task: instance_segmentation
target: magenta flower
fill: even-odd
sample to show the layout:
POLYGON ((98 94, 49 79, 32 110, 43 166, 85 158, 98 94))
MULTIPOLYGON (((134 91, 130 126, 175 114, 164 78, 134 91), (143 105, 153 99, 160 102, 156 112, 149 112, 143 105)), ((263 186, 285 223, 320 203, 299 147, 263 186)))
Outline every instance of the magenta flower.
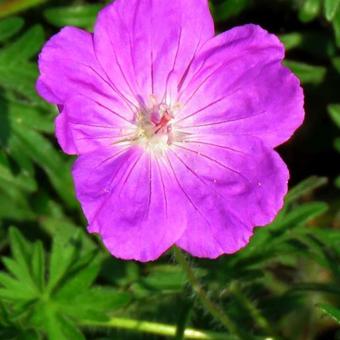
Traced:
POLYGON ((49 102, 58 105, 61 112, 56 120, 56 136, 65 153, 79 155, 73 169, 76 192, 89 224, 88 231, 99 234, 108 250, 116 257, 144 261, 154 260, 174 244, 195 256, 211 258, 237 251, 248 243, 255 226, 263 226, 271 222, 282 206, 289 176, 288 169, 273 148, 286 141, 303 121, 303 93, 298 80, 281 62, 284 56, 284 48, 277 37, 255 25, 244 25, 215 36, 213 23, 206 0, 118 0, 100 11, 93 34, 73 27, 66 27, 47 42, 39 58, 40 76, 37 83, 38 93, 49 102))

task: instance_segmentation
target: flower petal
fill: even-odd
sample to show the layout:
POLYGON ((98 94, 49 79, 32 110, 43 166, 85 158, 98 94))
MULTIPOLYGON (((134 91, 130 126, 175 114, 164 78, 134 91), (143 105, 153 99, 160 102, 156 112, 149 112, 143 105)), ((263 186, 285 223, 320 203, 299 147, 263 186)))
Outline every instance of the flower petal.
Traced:
POLYGON ((193 129, 198 133, 222 134, 226 133, 245 134, 259 137, 268 145, 274 147, 286 141, 301 124, 304 116, 303 101, 303 93, 298 80, 290 71, 281 64, 284 54, 284 49, 277 37, 254 25, 244 25, 230 30, 208 41, 196 57, 181 89, 180 100, 184 106, 181 116, 176 124, 183 129, 193 129))
POLYGON ((109 102, 110 106, 106 106, 100 103, 83 96, 78 95, 69 99, 64 106, 62 112, 56 119, 56 133, 58 141, 64 152, 71 154, 83 154, 94 150, 101 146, 106 146, 114 144, 130 138, 135 131, 136 127, 133 122, 134 117, 128 108, 123 108, 119 113, 114 110, 120 103, 109 102))
POLYGON ((269 149, 259 139, 252 137, 235 137, 231 134, 220 137, 216 136, 202 141, 189 140, 185 143, 178 143, 174 151, 169 153, 169 160, 174 172, 180 174, 181 186, 187 197, 186 209, 190 218, 190 223, 181 239, 175 243, 195 256, 214 258, 224 253, 233 253, 248 243, 253 227, 264 225, 271 222, 283 205, 283 198, 287 191, 287 185, 289 174, 285 165, 275 151, 269 149))
POLYGON ((172 245, 183 233, 186 223, 184 210, 177 208, 182 206, 183 196, 171 174, 169 175, 165 166, 138 147, 130 147, 126 149, 115 147, 102 148, 94 152, 80 156, 74 166, 73 173, 75 181, 77 196, 81 203, 89 224, 89 231, 99 233, 105 245, 114 256, 124 259, 133 259, 141 261, 149 261, 157 258, 172 245))
POLYGON ((178 82, 170 82, 177 85, 186 70, 198 48, 206 41, 214 35, 213 22, 209 10, 207 0, 174 0, 170 1, 156 0, 116 0, 113 4, 108 6, 101 11, 96 22, 94 33, 95 49, 99 61, 107 73, 112 82, 126 95, 132 95, 139 99, 141 103, 147 104, 150 96, 155 95, 159 100, 164 96, 169 78, 175 74, 178 82))
POLYGON ((40 95, 49 102, 54 104, 63 105, 70 97, 80 94, 102 104, 115 108, 115 110, 121 110, 127 100, 117 93, 98 63, 93 48, 93 38, 91 34, 80 29, 72 27, 65 27, 57 34, 52 37, 45 45, 39 57, 39 64, 40 76, 37 82, 37 90, 40 95))

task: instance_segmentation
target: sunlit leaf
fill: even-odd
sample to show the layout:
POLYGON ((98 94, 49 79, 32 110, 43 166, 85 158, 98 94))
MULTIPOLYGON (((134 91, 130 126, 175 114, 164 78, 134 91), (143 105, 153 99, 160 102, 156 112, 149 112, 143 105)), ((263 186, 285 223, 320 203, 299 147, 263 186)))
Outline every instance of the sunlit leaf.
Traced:
POLYGON ((308 83, 317 84, 321 83, 324 79, 326 74, 326 68, 322 66, 317 66, 308 64, 301 62, 287 60, 283 63, 287 66, 298 76, 302 83, 308 83))
POLYGON ((324 5, 325 15, 327 20, 332 21, 337 12, 339 8, 340 2, 340 0, 324 0, 324 5))
POLYGON ((340 323, 340 309, 337 308, 330 305, 325 304, 321 304, 320 306, 319 304, 320 309, 330 317, 338 323, 340 323))
POLYGON ((103 6, 95 4, 91 5, 83 5, 64 7, 59 7, 49 8, 44 11, 44 15, 47 21, 52 24, 58 27, 61 27, 69 25, 90 29, 91 29, 95 21, 97 15, 99 11, 103 6))
POLYGON ((328 106, 328 111, 332 119, 336 125, 340 128, 340 104, 332 104, 328 106))
POLYGON ((304 22, 308 22, 311 21, 317 17, 320 11, 321 7, 321 0, 304 0, 301 8, 299 12, 299 16, 300 20, 304 22))

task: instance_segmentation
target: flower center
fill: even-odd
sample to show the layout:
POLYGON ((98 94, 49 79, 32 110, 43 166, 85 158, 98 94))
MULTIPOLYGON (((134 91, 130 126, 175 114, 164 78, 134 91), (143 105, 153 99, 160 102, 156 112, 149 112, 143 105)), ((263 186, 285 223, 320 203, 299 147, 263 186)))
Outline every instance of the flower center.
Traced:
POLYGON ((161 104, 159 105, 155 105, 149 110, 143 110, 138 113, 137 120, 137 134, 136 139, 137 143, 143 147, 146 151, 157 154, 162 154, 169 148, 173 141, 173 132, 172 121, 174 117, 173 112, 169 106, 165 104, 161 104))

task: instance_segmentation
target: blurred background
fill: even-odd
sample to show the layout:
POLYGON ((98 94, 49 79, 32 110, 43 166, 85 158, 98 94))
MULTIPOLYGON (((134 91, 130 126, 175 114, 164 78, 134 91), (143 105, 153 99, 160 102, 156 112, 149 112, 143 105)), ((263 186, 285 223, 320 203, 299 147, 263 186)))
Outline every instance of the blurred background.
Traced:
POLYGON ((284 208, 273 223, 266 228, 257 230, 249 246, 233 256, 224 256, 215 261, 188 258, 195 281, 193 286, 171 250, 157 262, 145 264, 119 261, 111 257, 96 238, 85 233, 86 222, 75 199, 70 171, 73 159, 62 154, 53 135, 56 109, 42 101, 36 94, 34 86, 37 75, 37 55, 45 41, 66 24, 91 30, 97 13, 108 1, 0 0, 0 312, 0 339, 170 339, 340 339, 340 167, 340 0, 216 0, 210 2, 218 33, 244 23, 255 23, 278 35, 285 45, 287 52, 286 64, 299 76, 305 91, 306 120, 293 139, 278 149, 291 171, 290 191, 284 208), (227 318, 229 322, 224 322, 209 313, 202 299, 202 292, 227 318))

